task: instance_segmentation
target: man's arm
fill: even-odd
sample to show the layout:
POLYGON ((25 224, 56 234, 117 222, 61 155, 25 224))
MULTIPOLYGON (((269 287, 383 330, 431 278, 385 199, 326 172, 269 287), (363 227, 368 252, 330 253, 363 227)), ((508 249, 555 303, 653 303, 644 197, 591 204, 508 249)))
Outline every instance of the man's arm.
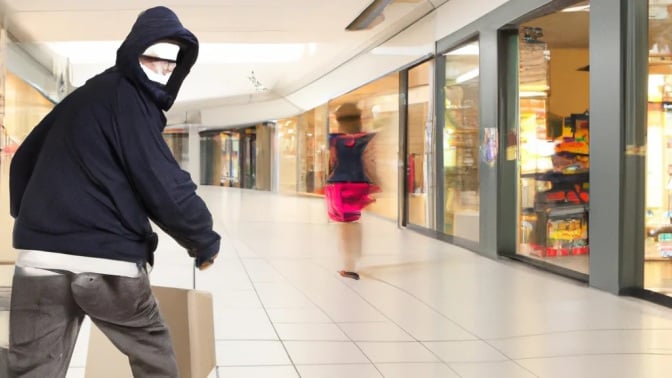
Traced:
POLYGON ((219 250, 220 237, 213 229, 213 220, 211 214, 203 200, 196 193, 196 186, 188 173, 182 170, 170 151, 161 133, 160 120, 149 116, 139 96, 118 100, 125 105, 119 110, 117 126, 119 130, 121 156, 130 181, 152 220, 186 249, 190 256, 195 257, 197 266, 213 261, 219 250))

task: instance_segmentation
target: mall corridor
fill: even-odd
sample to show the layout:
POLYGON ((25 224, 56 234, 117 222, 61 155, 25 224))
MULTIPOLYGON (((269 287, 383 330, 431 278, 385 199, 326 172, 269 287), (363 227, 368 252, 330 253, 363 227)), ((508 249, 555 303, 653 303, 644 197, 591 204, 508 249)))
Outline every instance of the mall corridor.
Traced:
MULTIPOLYGON (((162 234, 151 279, 157 285, 202 289, 213 293, 217 363, 217 377, 325 378, 334 377, 476 377, 489 378, 512 377, 581 377, 638 378, 669 377, 672 360, 672 310, 638 299, 612 295, 519 263, 489 260, 470 251, 397 227, 395 223, 367 214, 363 218, 365 250, 358 263, 361 280, 346 279, 337 274, 344 261, 337 250, 336 225, 327 221, 322 198, 289 196, 257 191, 206 186, 198 189, 214 214, 217 228, 223 236, 221 254, 211 269, 193 274, 190 258, 176 243, 162 234)), ((83 377, 86 355, 84 342, 79 342, 68 378, 83 377)), ((88 340, 88 323, 79 338, 88 340)))

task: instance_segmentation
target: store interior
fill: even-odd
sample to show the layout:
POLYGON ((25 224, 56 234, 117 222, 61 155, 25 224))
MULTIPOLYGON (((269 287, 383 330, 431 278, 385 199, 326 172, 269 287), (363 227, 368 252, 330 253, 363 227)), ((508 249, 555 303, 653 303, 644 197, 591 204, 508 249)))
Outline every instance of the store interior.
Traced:
POLYGON ((644 288, 668 295, 672 295, 672 1, 651 1, 649 5, 649 45, 647 135, 646 158, 646 209, 645 228, 647 233, 644 251, 645 258, 644 269, 644 288))
POLYGON ((585 275, 589 274, 589 257, 590 247, 588 237, 590 149, 589 94, 589 3, 583 2, 566 9, 524 22, 519 28, 519 128, 518 132, 519 212, 519 241, 517 254, 545 263, 585 275))
MULTIPOLYGON (((519 100, 520 129, 518 134, 519 190, 519 245, 518 254, 587 275, 589 271, 590 244, 588 239, 590 147, 589 82, 590 70, 588 40, 589 2, 580 2, 567 9, 520 24, 519 55, 519 100)), ((649 54, 645 202, 646 208, 644 258, 644 289, 672 296, 672 0, 651 0, 649 4, 649 54)))

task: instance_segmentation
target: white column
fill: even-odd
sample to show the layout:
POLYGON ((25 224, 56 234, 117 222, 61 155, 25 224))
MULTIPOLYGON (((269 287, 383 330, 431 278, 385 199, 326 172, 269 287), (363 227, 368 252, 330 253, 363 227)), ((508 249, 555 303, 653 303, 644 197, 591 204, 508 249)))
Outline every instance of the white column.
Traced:
POLYGON ((200 184, 200 142, 199 129, 198 125, 192 124, 188 124, 184 126, 188 131, 188 170, 193 180, 197 185, 200 184))

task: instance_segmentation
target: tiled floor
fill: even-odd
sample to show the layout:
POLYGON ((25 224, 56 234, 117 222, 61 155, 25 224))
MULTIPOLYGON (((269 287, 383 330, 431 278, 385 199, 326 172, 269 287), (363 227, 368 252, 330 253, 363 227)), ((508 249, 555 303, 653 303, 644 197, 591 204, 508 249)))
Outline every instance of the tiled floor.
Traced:
MULTIPOLYGON (((526 377, 579 377, 640 378, 669 377, 672 366, 672 309, 627 297, 618 297, 517 263, 490 260, 448 244, 397 228, 395 223, 369 215, 363 218, 365 249, 359 263, 360 281, 338 276, 343 260, 337 249, 335 224, 327 222, 321 199, 206 186, 198 190, 214 213, 217 228, 223 236, 221 253, 212 269, 194 274, 188 254, 163 234, 151 279, 156 285, 196 288, 213 292, 218 377, 303 377, 307 378, 432 377, 481 377, 485 378, 526 377)), ((68 378, 82 377, 86 349, 83 341, 78 347, 68 378)), ((79 340, 86 340, 89 331, 85 325, 79 340)))

